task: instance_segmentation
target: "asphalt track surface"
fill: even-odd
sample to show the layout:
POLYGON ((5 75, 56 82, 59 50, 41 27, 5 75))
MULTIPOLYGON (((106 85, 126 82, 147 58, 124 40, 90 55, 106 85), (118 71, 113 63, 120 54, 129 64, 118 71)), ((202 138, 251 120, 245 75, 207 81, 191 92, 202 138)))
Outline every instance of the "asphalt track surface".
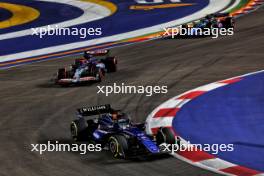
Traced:
POLYGON ((135 85, 167 85, 170 91, 166 94, 154 95, 150 97, 143 95, 111 95, 107 97, 102 94, 97 94, 97 84, 88 86, 65 88, 57 87, 50 84, 49 80, 59 67, 72 63, 74 58, 60 59, 38 63, 0 71, 0 110, 1 114, 0 123, 0 176, 16 175, 24 176, 33 176, 37 175, 46 176, 54 175, 59 176, 66 176, 119 175, 177 175, 190 176, 205 175, 210 176, 215 174, 190 165, 174 158, 168 157, 141 159, 131 161, 113 160, 106 152, 82 154, 67 152, 53 152, 40 155, 31 151, 30 143, 45 143, 49 140, 53 141, 57 140, 61 143, 71 143, 69 128, 69 124, 74 117, 75 109, 82 106, 109 103, 114 107, 131 113, 134 121, 140 122, 144 121, 147 115, 157 106, 166 100, 176 95, 205 84, 243 74, 263 69, 264 65, 263 55, 264 37, 264 8, 241 18, 237 22, 235 36, 216 39, 205 38, 201 39, 188 39, 160 40, 113 49, 112 54, 119 57, 119 72, 108 75, 102 86, 115 82, 119 84, 123 83, 135 85))

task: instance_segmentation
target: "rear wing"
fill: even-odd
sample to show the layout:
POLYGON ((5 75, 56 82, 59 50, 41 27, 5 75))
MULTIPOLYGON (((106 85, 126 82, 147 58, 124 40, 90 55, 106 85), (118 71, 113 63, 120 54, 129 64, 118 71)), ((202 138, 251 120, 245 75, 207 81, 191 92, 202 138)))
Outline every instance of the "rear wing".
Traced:
POLYGON ((95 51, 86 51, 85 54, 92 56, 103 56, 109 54, 110 50, 97 50, 95 51))
POLYGON ((213 15, 216 17, 227 17, 231 15, 228 13, 217 13, 213 15))
POLYGON ((214 17, 217 18, 228 17, 231 15, 228 13, 213 13, 215 14, 210 14, 205 16, 205 18, 209 19, 208 18, 210 19, 210 18, 214 17))
POLYGON ((102 105, 89 107, 85 107, 77 109, 78 114, 82 116, 90 116, 102 114, 109 113, 111 113, 113 110, 110 105, 111 104, 105 104, 107 105, 102 105))

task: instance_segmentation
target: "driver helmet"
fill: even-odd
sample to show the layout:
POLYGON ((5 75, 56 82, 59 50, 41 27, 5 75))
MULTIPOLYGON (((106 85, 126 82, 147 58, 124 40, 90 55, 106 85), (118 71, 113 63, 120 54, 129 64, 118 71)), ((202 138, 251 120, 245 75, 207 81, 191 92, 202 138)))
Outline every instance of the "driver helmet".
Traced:
POLYGON ((118 120, 118 112, 117 111, 113 111, 111 114, 112 120, 118 120))
POLYGON ((85 65, 86 64, 86 60, 82 58, 77 60, 76 59, 75 64, 79 67, 81 67, 85 65))
POLYGON ((130 124, 130 120, 126 118, 121 118, 123 119, 119 119, 118 122, 117 121, 119 127, 123 129, 125 129, 129 128, 130 124))

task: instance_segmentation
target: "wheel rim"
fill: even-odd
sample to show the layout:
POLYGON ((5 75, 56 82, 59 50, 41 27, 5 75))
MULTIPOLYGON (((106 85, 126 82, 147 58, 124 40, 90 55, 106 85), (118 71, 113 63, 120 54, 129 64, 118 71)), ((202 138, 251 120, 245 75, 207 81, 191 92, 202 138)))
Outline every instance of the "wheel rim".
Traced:
POLYGON ((103 74, 101 70, 98 70, 97 74, 96 72, 96 79, 97 81, 101 81, 103 77, 103 74))
POLYGON ((99 80, 100 80, 100 74, 98 72, 96 75, 96 79, 99 80))
POLYGON ((74 123, 73 125, 72 123, 71 128, 71 134, 73 139, 76 140, 77 136, 77 130, 74 123))
POLYGON ((117 154, 117 145, 115 141, 111 140, 109 146, 110 151, 115 155, 117 154))
POLYGON ((161 143, 159 144, 163 143, 166 143, 166 136, 163 134, 162 129, 157 136, 157 140, 161 143))

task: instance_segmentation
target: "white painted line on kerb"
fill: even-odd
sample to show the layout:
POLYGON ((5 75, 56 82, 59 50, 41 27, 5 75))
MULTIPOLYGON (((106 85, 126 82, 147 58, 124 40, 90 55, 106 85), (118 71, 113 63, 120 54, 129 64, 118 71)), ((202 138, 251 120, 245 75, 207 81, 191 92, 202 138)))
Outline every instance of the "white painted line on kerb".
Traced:
POLYGON ((133 31, 102 38, 85 41, 72 43, 69 44, 50 47, 35 50, 31 51, 27 51, 19 53, 1 56, 1 62, 10 61, 23 58, 34 57, 36 56, 50 54, 56 52, 60 52, 74 49, 78 48, 87 47, 108 42, 118 41, 123 39, 136 37, 139 36, 146 34, 158 32, 163 30, 163 28, 180 25, 190 21, 193 21, 201 18, 208 14, 213 13, 219 11, 229 5, 229 4, 231 0, 210 0, 208 6, 201 10, 195 13, 180 19, 175 20, 161 24, 146 28, 133 31))
MULTIPOLYGON (((104 18, 110 15, 111 11, 107 8, 103 6, 93 3, 74 0, 68 1, 70 0, 59 0, 61 1, 53 0, 38 0, 41 1, 52 2, 66 4, 79 8, 84 12, 80 17, 70 20, 65 21, 60 23, 52 24, 49 25, 52 28, 56 28, 56 25, 60 27, 65 27, 65 28, 86 23, 100 19, 104 18)), ((21 31, 6 33, 8 34, 1 34, 0 37, 1 40, 15 38, 33 34, 32 33, 32 29, 26 29, 21 31)), ((39 26, 36 28, 48 28, 48 25, 45 26, 39 26)))

